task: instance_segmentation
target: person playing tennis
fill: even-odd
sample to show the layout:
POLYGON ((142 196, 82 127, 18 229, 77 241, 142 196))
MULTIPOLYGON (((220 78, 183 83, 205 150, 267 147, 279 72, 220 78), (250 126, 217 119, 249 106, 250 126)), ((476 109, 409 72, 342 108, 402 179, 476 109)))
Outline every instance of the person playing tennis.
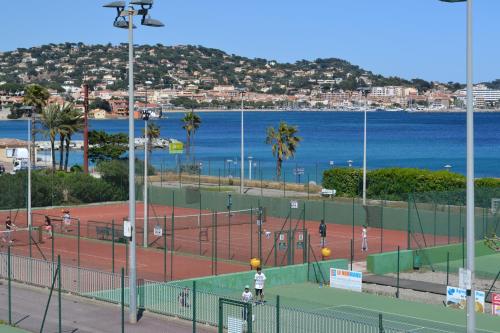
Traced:
POLYGON ((326 239, 327 231, 327 227, 324 220, 322 218, 319 228, 319 232, 321 239, 321 248, 324 248, 326 244, 325 239, 326 239))
POLYGON ((260 303, 264 303, 264 286, 266 278, 266 277, 262 271, 261 267, 258 267, 254 278, 255 284, 255 295, 256 299, 260 294, 260 303))
POLYGON ((71 218, 70 213, 68 209, 64 209, 66 210, 63 210, 63 231, 66 232, 70 232, 69 228, 71 225, 71 218))
POLYGON ((367 226, 365 225, 363 225, 362 234, 362 252, 364 252, 368 251, 367 233, 367 226))
POLYGON ((48 239, 52 239, 53 235, 53 228, 51 220, 49 216, 45 215, 45 224, 44 228, 45 230, 49 235, 48 239))
POLYGON ((13 223, 10 216, 7 216, 5 222, 5 232, 1 233, 3 234, 2 240, 4 243, 13 244, 12 233, 16 227, 13 223))

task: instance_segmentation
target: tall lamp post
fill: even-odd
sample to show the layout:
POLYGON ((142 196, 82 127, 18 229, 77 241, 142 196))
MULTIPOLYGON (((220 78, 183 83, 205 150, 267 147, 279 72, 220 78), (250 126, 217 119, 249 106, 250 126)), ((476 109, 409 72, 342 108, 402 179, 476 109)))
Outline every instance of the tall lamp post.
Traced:
POLYGON ((370 89, 365 87, 363 88, 359 88, 359 90, 364 98, 365 103, 364 108, 364 128, 363 133, 364 131, 363 148, 363 185, 362 194, 363 206, 366 206, 366 188, 367 160, 366 156, 367 146, 367 95, 369 90, 370 89))
POLYGON ((241 96, 241 148, 240 155, 241 153, 240 178, 240 191, 241 195, 243 193, 244 181, 244 175, 245 177, 244 170, 244 97, 245 91, 244 87, 239 89, 241 96))
POLYGON ((134 62, 133 47, 133 30, 135 27, 133 23, 134 16, 142 16, 141 24, 146 26, 157 27, 165 26, 159 21, 151 18, 147 15, 153 4, 153 0, 132 0, 127 7, 126 1, 115 1, 105 5, 103 7, 116 9, 117 13, 113 25, 115 27, 124 29, 128 29, 129 77, 129 150, 128 154, 129 162, 129 212, 128 216, 131 227, 131 240, 129 250, 129 322, 133 324, 137 322, 137 289, 136 282, 137 278, 136 269, 136 240, 135 219, 136 215, 135 206, 136 202, 135 189, 135 146, 134 123, 134 75, 133 66, 134 62), (134 5, 140 6, 140 9, 135 9, 134 5))
POLYGON ((144 134, 145 138, 144 147, 144 191, 143 195, 144 211, 143 237, 143 247, 146 248, 148 247, 148 187, 148 152, 149 138, 150 134, 148 130, 148 121, 150 116, 150 112, 146 107, 142 113, 142 118, 144 121, 144 134))
POLYGON ((152 81, 145 81, 145 107, 142 113, 142 118, 145 123, 144 133, 145 137, 144 150, 144 191, 143 195, 144 211, 143 236, 143 247, 146 248, 148 247, 148 207, 148 148, 149 142, 148 121, 151 113, 148 107, 148 86, 152 84, 152 81))
POLYGON ((452 3, 457 2, 467 2, 467 8, 466 57, 467 63, 466 67, 467 85, 467 115, 466 119, 467 127, 467 152, 466 191, 466 223, 467 245, 467 263, 466 272, 471 281, 466 285, 467 305, 467 332, 471 333, 475 332, 476 323, 475 312, 474 277, 474 268, 475 252, 474 243, 475 239, 474 226, 474 208, 475 204, 474 191, 474 127, 473 118, 474 114, 473 95, 473 64, 472 60, 473 56, 472 31, 472 22, 473 0, 441 0, 439 1, 452 3))

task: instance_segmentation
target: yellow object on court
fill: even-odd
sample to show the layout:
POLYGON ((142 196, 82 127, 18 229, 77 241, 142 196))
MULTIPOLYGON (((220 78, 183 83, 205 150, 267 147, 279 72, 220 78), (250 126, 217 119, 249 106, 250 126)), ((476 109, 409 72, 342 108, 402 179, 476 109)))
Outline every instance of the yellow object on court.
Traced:
POLYGON ((260 259, 256 258, 252 258, 250 261, 250 266, 251 264, 252 269, 258 269, 256 268, 260 267, 261 262, 260 259))
POLYGON ((326 248, 323 248, 321 249, 321 253, 324 258, 329 257, 331 255, 331 251, 330 249, 325 247, 326 248))

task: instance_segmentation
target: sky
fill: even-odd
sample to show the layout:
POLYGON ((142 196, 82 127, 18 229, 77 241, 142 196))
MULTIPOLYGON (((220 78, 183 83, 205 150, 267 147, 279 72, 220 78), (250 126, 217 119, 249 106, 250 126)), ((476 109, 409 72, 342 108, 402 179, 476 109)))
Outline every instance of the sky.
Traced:
MULTIPOLYGON (((276 60, 282 62, 293 62, 303 59, 311 60, 329 57, 341 58, 377 74, 388 76, 398 76, 409 79, 417 77, 428 80, 465 82, 465 37, 466 3, 447 4, 436 0, 287 0, 254 0, 250 1, 224 0, 156 0, 151 16, 165 22, 166 28, 141 27, 135 31, 135 43, 173 45, 188 44, 201 45, 252 58, 257 57, 276 60)), ((0 51, 7 51, 50 43, 69 42, 83 42, 87 44, 118 43, 127 42, 127 31, 112 27, 115 11, 100 7, 110 1, 90 0, 16 0, 3 3, 0 24, 0 51)), ((474 5, 474 82, 490 81, 500 77, 500 26, 497 21, 500 11, 500 0, 475 0, 474 5)))

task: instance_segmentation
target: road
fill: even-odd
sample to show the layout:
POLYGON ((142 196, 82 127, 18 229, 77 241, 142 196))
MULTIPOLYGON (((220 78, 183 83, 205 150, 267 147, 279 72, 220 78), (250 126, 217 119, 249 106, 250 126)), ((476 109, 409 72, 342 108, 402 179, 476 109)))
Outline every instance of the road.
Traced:
MULTIPOLYGON (((62 299, 62 332, 89 333, 112 333, 121 332, 121 316, 120 307, 116 305, 98 302, 89 299, 63 294, 62 299)), ((18 322, 17 326, 31 332, 39 332, 48 298, 49 290, 13 283, 12 294, 12 307, 13 313, 12 318, 14 322, 18 322)), ((126 323, 124 332, 145 333, 185 333, 192 332, 192 323, 174 318, 145 313, 136 325, 126 323)), ((53 293, 52 298, 43 332, 58 332, 58 310, 57 293, 53 293)), ((0 283, 0 319, 7 321, 8 317, 8 303, 7 282, 3 280, 0 283)), ((197 333, 214 333, 217 329, 198 323, 197 333)), ((125 321, 129 317, 126 312, 125 321)))

